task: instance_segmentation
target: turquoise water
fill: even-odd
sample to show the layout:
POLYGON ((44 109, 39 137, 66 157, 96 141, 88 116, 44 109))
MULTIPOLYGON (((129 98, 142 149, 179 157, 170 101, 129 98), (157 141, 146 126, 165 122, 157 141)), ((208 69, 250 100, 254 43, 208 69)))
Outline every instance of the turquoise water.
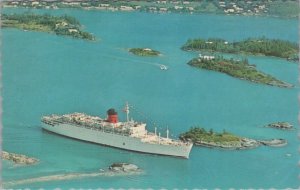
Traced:
MULTIPOLYGON (((198 53, 180 51, 181 46, 188 38, 201 37, 221 37, 231 41, 263 35, 270 38, 278 38, 298 42, 298 20, 251 17, 208 15, 160 14, 87 11, 69 9, 52 11, 38 10, 28 10, 32 12, 48 12, 55 15, 68 14, 74 16, 81 21, 87 31, 91 32, 101 40, 95 42, 91 42, 36 32, 26 32, 13 29, 2 29, 3 49, 3 149, 36 157, 41 160, 38 165, 23 167, 16 167, 7 162, 3 163, 2 177, 4 181, 75 172, 94 172, 106 167, 113 162, 128 162, 136 164, 144 170, 145 174, 139 176, 101 177, 63 181, 55 181, 22 185, 13 188, 43 188, 48 189, 57 187, 66 188, 121 188, 249 188, 273 188, 299 187, 298 176, 297 131, 283 131, 261 127, 266 124, 278 121, 287 121, 297 126, 297 95, 299 87, 297 83, 297 64, 288 62, 282 59, 250 56, 249 62, 256 65, 261 70, 297 86, 291 90, 251 83, 233 78, 223 74, 189 67, 186 63, 198 53), (136 112, 132 112, 132 118, 148 122, 156 121, 163 135, 167 124, 173 136, 177 136, 192 126, 200 125, 208 129, 212 128, 216 131, 226 130, 239 135, 257 139, 278 138, 288 139, 289 143, 286 147, 279 148, 263 147, 251 150, 231 151, 193 147, 189 160, 168 157, 140 154, 92 144, 61 137, 42 131, 40 127, 40 116, 55 113, 59 114, 75 112, 83 112, 93 115, 104 116, 107 109, 114 107, 120 110, 127 100, 147 117, 142 116, 136 112), (138 57, 127 53, 126 48, 132 47, 148 47, 161 51, 164 56, 152 58, 138 57), (168 65, 169 70, 161 71, 156 63, 168 65)), ((23 12, 27 9, 5 9, 4 12, 23 12)), ((119 111, 121 119, 126 117, 119 111)), ((151 125, 148 130, 153 130, 151 125)))

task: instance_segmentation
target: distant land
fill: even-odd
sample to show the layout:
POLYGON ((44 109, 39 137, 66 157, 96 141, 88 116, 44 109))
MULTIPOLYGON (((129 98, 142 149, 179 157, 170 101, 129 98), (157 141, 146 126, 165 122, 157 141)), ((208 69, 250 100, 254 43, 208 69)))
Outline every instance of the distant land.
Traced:
POLYGON ((219 72, 224 73, 233 77, 252 82, 263 84, 280 87, 289 88, 293 87, 294 86, 290 84, 277 79, 274 77, 257 70, 255 66, 256 65, 251 65, 249 64, 247 59, 240 61, 241 60, 226 59, 221 56, 202 56, 202 54, 199 58, 195 58, 188 62, 189 65, 199 68, 216 71, 219 72))
POLYGON ((294 0, 276 0, 270 1, 248 0, 242 0, 238 1, 234 0, 226 0, 222 1, 212 0, 146 0, 142 1, 132 0, 111 1, 105 0, 97 0, 93 1, 87 0, 64 0, 60 1, 52 0, 34 0, 30 1, 20 0, 5 0, 0 2, 3 7, 24 7, 42 9, 76 8, 118 11, 142 11, 158 13, 191 13, 189 14, 198 13, 207 13, 231 15, 260 16, 269 16, 291 18, 297 18, 299 11, 298 1, 294 0))
POLYGON ((45 32, 49 33, 53 33, 57 35, 70 36, 74 38, 78 38, 86 40, 94 41, 95 37, 91 34, 87 32, 82 31, 82 27, 80 23, 75 18, 66 15, 62 16, 52 16, 48 14, 41 15, 35 14, 1 14, 2 24, 1 22, 1 27, 6 28, 14 28, 31 31, 45 32))
POLYGON ((234 42, 229 42, 223 39, 216 38, 206 39, 200 39, 202 38, 188 40, 183 46, 182 49, 188 51, 207 51, 211 52, 230 53, 238 54, 243 53, 241 54, 259 55, 272 56, 286 59, 292 61, 298 61, 299 57, 298 56, 299 48, 298 44, 287 41, 276 39, 270 39, 263 37, 259 38, 249 38, 245 40, 234 42))

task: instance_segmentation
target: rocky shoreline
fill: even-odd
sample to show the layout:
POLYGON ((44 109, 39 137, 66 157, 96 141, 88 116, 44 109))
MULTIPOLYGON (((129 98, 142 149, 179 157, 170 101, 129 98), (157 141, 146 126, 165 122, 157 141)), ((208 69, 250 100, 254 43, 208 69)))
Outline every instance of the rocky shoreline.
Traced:
POLYGON ((1 157, 2 159, 11 161, 16 164, 27 165, 35 164, 40 161, 39 160, 35 158, 26 156, 26 155, 19 154, 6 152, 7 151, 2 151, 1 157))
POLYGON ((229 150, 238 150, 251 149, 256 148, 262 145, 264 146, 279 147, 286 146, 288 142, 284 139, 279 139, 261 140, 257 140, 246 138, 240 138, 242 139, 238 142, 228 143, 216 143, 212 142, 198 141, 194 142, 194 145, 199 146, 201 146, 211 148, 217 148, 229 150))
POLYGON ((272 139, 270 140, 258 140, 258 142, 262 145, 275 147, 279 147, 286 146, 288 142, 286 141, 288 140, 282 139, 272 139))
POLYGON ((109 167, 109 171, 116 172, 125 172, 123 173, 134 172, 141 171, 139 167, 133 164, 125 163, 114 163, 110 166, 109 167))
POLYGON ((197 146, 202 146, 210 148, 218 148, 231 150, 235 150, 248 149, 257 147, 261 144, 256 141, 251 139, 242 138, 240 142, 224 143, 215 143, 213 142, 197 141, 193 143, 197 146))

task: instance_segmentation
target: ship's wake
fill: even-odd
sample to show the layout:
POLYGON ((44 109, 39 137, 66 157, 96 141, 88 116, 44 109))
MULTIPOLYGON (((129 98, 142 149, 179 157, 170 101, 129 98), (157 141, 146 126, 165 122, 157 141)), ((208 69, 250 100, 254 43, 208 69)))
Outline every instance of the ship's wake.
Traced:
POLYGON ((17 186, 27 184, 43 182, 55 181, 70 180, 86 178, 91 177, 107 176, 108 177, 121 176, 125 176, 138 175, 142 174, 142 171, 119 172, 109 171, 101 171, 103 172, 85 173, 72 173, 53 175, 45 176, 33 178, 17 180, 10 181, 4 182, 2 184, 4 188, 8 188, 13 186, 17 186))
POLYGON ((116 56, 104 55, 106 56, 101 56, 104 57, 111 58, 113 59, 125 61, 129 62, 133 62, 146 64, 158 67, 159 68, 162 70, 166 70, 169 68, 166 65, 158 63, 145 61, 138 60, 125 58, 123 57, 116 56))

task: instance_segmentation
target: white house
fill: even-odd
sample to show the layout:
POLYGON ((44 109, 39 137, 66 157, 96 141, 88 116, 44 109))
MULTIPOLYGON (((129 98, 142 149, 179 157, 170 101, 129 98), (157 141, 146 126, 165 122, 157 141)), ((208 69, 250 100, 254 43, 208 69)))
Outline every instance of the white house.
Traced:
POLYGON ((211 56, 207 55, 201 56, 203 55, 199 54, 199 58, 202 59, 207 60, 211 60, 215 59, 215 56, 211 56))

